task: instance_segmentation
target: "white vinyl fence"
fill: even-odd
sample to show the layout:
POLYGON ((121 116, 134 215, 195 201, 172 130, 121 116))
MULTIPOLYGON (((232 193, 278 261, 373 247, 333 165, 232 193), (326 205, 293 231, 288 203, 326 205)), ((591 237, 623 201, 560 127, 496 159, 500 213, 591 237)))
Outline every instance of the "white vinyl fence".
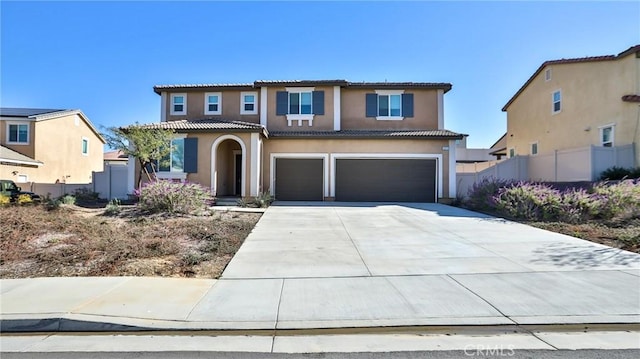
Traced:
POLYGON ((525 180, 551 182, 565 182, 594 181, 598 179, 602 171, 614 166, 627 168, 635 166, 635 154, 633 144, 609 148, 595 146, 573 149, 556 151, 552 154, 531 156, 517 156, 498 163, 488 168, 475 172, 457 172, 457 187, 459 196, 465 197, 473 184, 488 178, 508 180, 525 180))
POLYGON ((93 172, 93 183, 83 184, 55 183, 57 184, 29 182, 16 184, 26 191, 31 191, 44 197, 48 195, 52 198, 60 197, 66 194, 73 194, 79 189, 85 189, 89 191, 99 193, 99 198, 108 199, 128 199, 127 186, 127 166, 117 165, 105 165, 103 172, 93 172))

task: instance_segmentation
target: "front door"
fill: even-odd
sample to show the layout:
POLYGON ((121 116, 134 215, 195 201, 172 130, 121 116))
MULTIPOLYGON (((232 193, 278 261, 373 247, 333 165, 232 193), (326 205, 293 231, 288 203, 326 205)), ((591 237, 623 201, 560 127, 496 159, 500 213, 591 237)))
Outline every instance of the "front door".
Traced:
POLYGON ((242 155, 240 154, 235 154, 234 169, 235 169, 234 174, 234 195, 239 196, 241 195, 241 190, 242 162, 242 155))

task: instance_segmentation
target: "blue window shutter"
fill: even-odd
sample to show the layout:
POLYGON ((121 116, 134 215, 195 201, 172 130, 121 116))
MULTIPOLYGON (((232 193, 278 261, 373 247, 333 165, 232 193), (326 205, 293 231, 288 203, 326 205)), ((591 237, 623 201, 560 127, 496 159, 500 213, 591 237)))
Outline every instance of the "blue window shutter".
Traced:
POLYGON ((312 94, 312 100, 313 114, 320 115, 324 115, 324 91, 313 91, 312 94))
POLYGON ((198 138, 184 138, 184 172, 189 173, 197 173, 198 151, 198 138))
POLYGON ((286 115, 288 112, 288 92, 284 91, 278 91, 276 94, 276 115, 286 115))
POLYGON ((377 116, 378 104, 378 98, 377 94, 373 93, 369 93, 367 94, 366 95, 366 117, 375 117, 377 116))
POLYGON ((402 94, 402 113, 403 117, 414 117, 414 98, 413 94, 409 93, 410 94, 402 94))

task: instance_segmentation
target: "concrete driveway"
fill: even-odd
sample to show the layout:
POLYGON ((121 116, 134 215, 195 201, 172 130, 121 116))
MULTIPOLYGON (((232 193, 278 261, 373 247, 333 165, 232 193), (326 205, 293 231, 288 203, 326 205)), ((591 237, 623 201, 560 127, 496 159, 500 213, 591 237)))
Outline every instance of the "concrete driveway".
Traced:
POLYGON ((441 274, 459 274, 590 271, 597 270, 620 270, 640 275, 640 256, 635 254, 571 237, 449 206, 437 204, 311 203, 281 202, 269 208, 226 269, 222 278, 254 278, 353 277, 441 274))
POLYGON ((564 324, 569 323, 640 323, 640 255, 464 210, 439 204, 311 203, 288 203, 280 202, 269 208, 225 270, 220 282, 240 287, 250 279, 252 287, 243 287, 246 294, 263 299, 271 298, 277 307, 276 328, 307 328, 392 325, 564 324))

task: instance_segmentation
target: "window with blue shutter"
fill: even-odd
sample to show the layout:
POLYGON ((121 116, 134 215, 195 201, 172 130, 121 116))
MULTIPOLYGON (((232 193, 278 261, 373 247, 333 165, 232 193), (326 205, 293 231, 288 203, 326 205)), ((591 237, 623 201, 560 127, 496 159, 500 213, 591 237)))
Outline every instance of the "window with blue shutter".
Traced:
POLYGON ((372 93, 366 94, 365 117, 374 117, 379 120, 390 119, 401 119, 405 117, 414 117, 414 99, 413 94, 403 94, 399 92, 393 93, 396 91, 380 91, 380 93, 372 93))
POLYGON ((184 138, 184 172, 189 173, 197 173, 198 153, 198 138, 184 138))
POLYGON ((288 93, 285 91, 278 91, 276 94, 276 115, 286 115, 288 112, 288 106, 289 98, 288 93))
POLYGON ((289 114, 294 115, 303 115, 307 114, 324 115, 324 91, 309 91, 293 92, 278 91, 276 94, 276 115, 285 115, 289 114))

